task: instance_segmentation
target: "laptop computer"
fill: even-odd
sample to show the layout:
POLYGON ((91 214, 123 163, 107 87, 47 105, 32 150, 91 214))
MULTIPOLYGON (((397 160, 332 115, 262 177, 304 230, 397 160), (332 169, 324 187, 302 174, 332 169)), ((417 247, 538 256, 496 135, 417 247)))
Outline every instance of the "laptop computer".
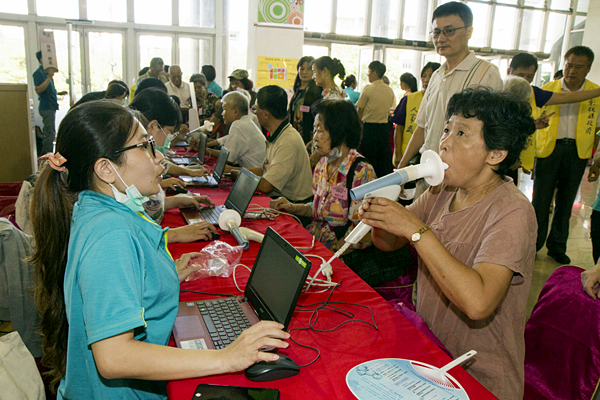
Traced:
POLYGON ((195 177, 187 176, 179 176, 180 179, 184 181, 186 185, 193 186, 217 186, 221 180, 226 164, 228 156, 230 152, 225 147, 221 147, 220 153, 217 159, 213 172, 212 176, 195 177))
POLYGON ((260 178, 243 167, 239 175, 232 188, 226 200, 224 205, 212 207, 204 207, 200 210, 193 208, 184 208, 180 209, 182 215, 188 224, 198 223, 196 222, 206 221, 214 225, 218 225, 218 220, 221 213, 228 209, 232 209, 236 211, 243 217, 246 210, 255 192, 260 181, 260 178))
POLYGON ((199 138, 197 157, 171 157, 171 161, 177 165, 203 164, 204 164, 205 160, 206 147, 207 137, 204 133, 200 133, 199 138))
POLYGON ((243 295, 231 298, 184 302, 180 303, 173 329, 173 333, 177 347, 188 349, 221 349, 230 344, 244 330, 262 320, 271 320, 281 323, 287 329, 311 265, 310 261, 273 230, 270 226, 266 232, 243 295))

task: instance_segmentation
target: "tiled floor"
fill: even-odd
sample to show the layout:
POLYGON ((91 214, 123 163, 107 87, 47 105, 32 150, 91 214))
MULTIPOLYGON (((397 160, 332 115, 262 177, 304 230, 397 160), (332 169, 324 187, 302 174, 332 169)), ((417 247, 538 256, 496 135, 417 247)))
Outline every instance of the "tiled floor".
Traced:
MULTIPOLYGON (((587 182, 587 170, 582 180, 579 191, 572 210, 569 239, 567 245, 567 254, 571 260, 571 264, 587 269, 593 267, 592 249, 589 231, 590 225, 591 206, 597 197, 599 181, 591 183, 587 182)), ((560 265, 547 255, 547 250, 545 246, 537 253, 535 262, 531 289, 528 302, 528 315, 530 315, 542 288, 548 278, 560 265)), ((529 176, 521 173, 519 187, 531 201, 533 182, 529 176)))

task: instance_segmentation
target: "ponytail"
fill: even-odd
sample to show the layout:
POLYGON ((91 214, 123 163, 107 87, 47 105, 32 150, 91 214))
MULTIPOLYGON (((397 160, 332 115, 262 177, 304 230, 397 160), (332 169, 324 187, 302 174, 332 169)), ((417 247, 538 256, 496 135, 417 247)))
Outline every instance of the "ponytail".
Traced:
POLYGON ((319 71, 325 68, 328 70, 332 79, 337 75, 341 80, 344 80, 345 74, 345 69, 343 65, 340 60, 336 58, 332 59, 331 57, 327 56, 322 56, 312 62, 311 65, 314 64, 319 71))
POLYGON ((335 58, 334 57, 333 62, 332 77, 335 77, 336 75, 341 79, 339 80, 344 80, 346 74, 345 69, 343 65, 339 59, 335 58))
POLYGON ((47 375, 50 379, 50 387, 54 392, 66 371, 66 362, 68 327, 64 298, 64 277, 67 258, 67 250, 69 238, 73 198, 68 193, 61 179, 61 172, 54 170, 47 165, 42 171, 35 185, 30 212, 34 236, 36 240, 34 252, 30 260, 35 267, 36 284, 35 295, 35 302, 41 317, 42 347, 43 351, 42 364, 48 368, 47 375))

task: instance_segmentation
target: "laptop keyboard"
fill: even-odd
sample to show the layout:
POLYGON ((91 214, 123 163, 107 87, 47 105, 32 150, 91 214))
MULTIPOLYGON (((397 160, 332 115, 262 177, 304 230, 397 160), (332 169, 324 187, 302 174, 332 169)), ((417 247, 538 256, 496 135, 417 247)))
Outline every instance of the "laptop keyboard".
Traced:
POLYGON ((207 327, 211 338, 216 349, 221 349, 226 347, 231 343, 246 329, 250 327, 250 323, 244 314, 237 300, 233 298, 202 302, 197 303, 198 308, 207 327))
POLYGON ((221 207, 203 207, 200 211, 201 214, 204 219, 208 222, 214 225, 218 225, 218 223, 219 217, 225 208, 224 206, 219 206, 221 207))

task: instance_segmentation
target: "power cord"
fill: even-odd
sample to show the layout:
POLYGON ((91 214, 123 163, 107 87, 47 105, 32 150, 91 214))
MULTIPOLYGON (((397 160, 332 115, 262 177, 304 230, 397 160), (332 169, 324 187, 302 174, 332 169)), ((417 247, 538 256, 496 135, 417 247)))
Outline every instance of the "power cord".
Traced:
MULTIPOLYGON (((297 311, 313 311, 309 319, 309 326, 302 328, 293 328, 288 331, 291 334, 295 331, 311 330, 316 332, 325 333, 333 332, 350 322, 362 322, 378 331, 378 327, 375 321, 373 312, 371 308, 367 306, 355 303, 343 302, 334 302, 330 301, 332 295, 335 289, 342 285, 343 281, 339 281, 331 290, 325 302, 308 304, 298 304, 297 307, 307 309, 301 309, 297 311), (319 317, 319 311, 322 310, 332 311, 343 315, 349 318, 349 319, 330 329, 319 329, 315 328, 319 317), (372 323, 361 319, 355 318, 353 313, 333 305, 333 304, 342 305, 350 305, 368 309, 371 315, 372 323), (307 308, 315 306, 315 308, 307 308)), ((306 364, 299 366, 302 368, 310 365, 316 362, 320 357, 321 353, 319 349, 315 347, 300 343, 291 336, 290 336, 290 340, 297 345, 306 348, 311 349, 317 352, 317 356, 313 360, 306 364)))

